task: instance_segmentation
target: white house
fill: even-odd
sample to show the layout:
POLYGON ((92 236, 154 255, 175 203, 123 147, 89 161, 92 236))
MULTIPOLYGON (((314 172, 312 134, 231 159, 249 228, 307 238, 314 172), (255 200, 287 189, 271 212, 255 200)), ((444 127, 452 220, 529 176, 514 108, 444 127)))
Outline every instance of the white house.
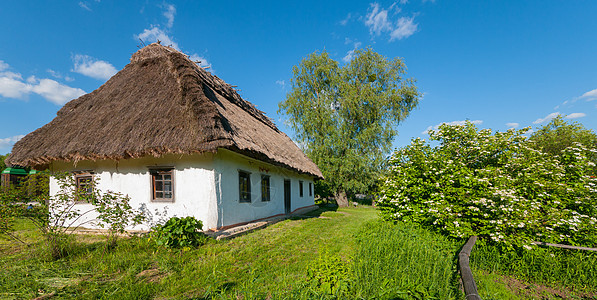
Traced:
MULTIPOLYGON (((66 104, 51 122, 29 134, 16 143, 7 162, 12 165, 27 166, 39 169, 49 168, 51 172, 72 172, 76 177, 78 188, 85 189, 89 180, 94 180, 101 191, 115 191, 129 196, 133 207, 146 206, 150 211, 167 209, 170 216, 194 216, 203 221, 204 229, 218 229, 276 215, 314 207, 314 180, 322 177, 320 170, 303 152, 260 111, 239 96, 232 86, 198 66, 182 53, 172 48, 155 43, 143 48, 133 55, 129 64, 98 89, 66 104)), ((53 196, 58 190, 57 182, 53 178, 50 183, 50 192, 53 196)), ((79 203, 78 207, 82 210, 89 208, 91 204, 79 203)))

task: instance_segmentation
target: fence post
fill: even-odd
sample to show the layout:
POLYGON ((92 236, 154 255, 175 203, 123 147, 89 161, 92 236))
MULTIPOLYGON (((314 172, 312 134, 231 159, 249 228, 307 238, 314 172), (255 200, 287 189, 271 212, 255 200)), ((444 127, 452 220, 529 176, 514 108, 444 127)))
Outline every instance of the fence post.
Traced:
POLYGON ((477 239, 477 236, 471 236, 460 252, 458 257, 459 263, 459 267, 461 275, 462 282, 465 294, 465 300, 481 300, 480 295, 479 297, 477 289, 469 264, 469 260, 470 254, 475 243, 477 239))

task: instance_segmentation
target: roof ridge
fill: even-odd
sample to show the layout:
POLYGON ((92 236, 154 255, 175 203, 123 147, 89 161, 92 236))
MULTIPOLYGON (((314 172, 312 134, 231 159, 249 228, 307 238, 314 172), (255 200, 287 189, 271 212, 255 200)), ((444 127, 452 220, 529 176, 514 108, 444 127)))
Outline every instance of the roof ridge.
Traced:
POLYGON ((233 103, 249 113, 252 116, 259 120, 266 125, 278 132, 279 130, 272 120, 272 119, 267 116, 253 104, 243 99, 233 87, 217 76, 206 70, 191 60, 189 55, 183 53, 183 52, 171 47, 162 45, 158 42, 146 46, 132 55, 131 59, 131 63, 137 63, 149 59, 161 56, 165 56, 169 58, 169 63, 173 63, 172 58, 176 55, 178 55, 192 65, 196 72, 197 76, 213 90, 225 97, 233 103))

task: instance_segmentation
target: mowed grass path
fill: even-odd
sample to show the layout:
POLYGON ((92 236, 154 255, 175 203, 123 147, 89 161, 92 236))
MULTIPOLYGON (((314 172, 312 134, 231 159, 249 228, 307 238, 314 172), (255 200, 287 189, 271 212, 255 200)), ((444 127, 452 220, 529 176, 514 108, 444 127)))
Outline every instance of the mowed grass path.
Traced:
MULTIPOLYGON (((146 299, 161 298, 244 298, 291 298, 302 297, 307 284, 306 269, 317 259, 320 252, 324 250, 348 259, 355 251, 355 234, 364 223, 377 218, 377 213, 373 208, 363 207, 324 212, 317 218, 285 220, 261 230, 227 241, 219 242, 213 241, 199 248, 186 251, 159 248, 145 238, 122 239, 115 249, 106 249, 100 237, 77 237, 80 241, 67 258, 56 261, 42 260, 42 243, 38 242, 29 248, 4 241, 0 242, 0 299, 28 299, 54 292, 53 299, 68 298, 146 299)), ((19 233, 31 243, 41 239, 27 223, 19 222, 19 233)))

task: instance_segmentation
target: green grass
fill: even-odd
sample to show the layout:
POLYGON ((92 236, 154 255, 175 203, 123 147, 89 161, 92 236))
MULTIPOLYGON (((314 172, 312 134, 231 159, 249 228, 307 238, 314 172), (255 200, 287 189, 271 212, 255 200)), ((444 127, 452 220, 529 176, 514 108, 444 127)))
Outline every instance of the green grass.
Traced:
POLYGON ((478 277, 477 281, 481 295, 485 295, 484 299, 519 299, 523 297, 536 298, 551 291, 551 297, 558 293, 566 295, 574 295, 578 297, 589 299, 597 299, 597 253, 586 251, 551 248, 540 248, 529 251, 525 250, 501 252, 494 246, 480 243, 472 250, 471 266, 478 277), (522 291, 515 297, 506 296, 507 290, 512 288, 522 291))
MULTIPOLYGON (((70 298, 92 299, 97 298, 148 299, 159 297, 180 299, 193 298, 230 298, 259 299, 268 297, 281 298, 294 298, 309 295, 306 269, 318 256, 320 249, 326 249, 332 253, 348 257, 354 252, 355 242, 354 235, 364 222, 377 218, 377 212, 371 208, 352 208, 323 214, 324 218, 287 220, 258 231, 227 241, 220 242, 212 241, 206 245, 189 251, 167 250, 156 246, 142 238, 123 239, 115 249, 107 250, 101 237, 82 237, 86 242, 80 242, 72 249, 69 257, 55 261, 43 260, 40 254, 43 243, 38 243, 29 248, 10 242, 3 241, 0 245, 0 268, 4 269, 0 274, 0 299, 28 299, 44 294, 55 292, 53 299, 70 298), (137 276, 145 270, 153 270, 152 276, 137 276)), ((42 238, 25 223, 19 223, 18 228, 20 236, 26 236, 31 243, 42 238)))
POLYGON ((411 225, 403 224, 396 225, 380 221, 373 221, 365 224, 357 235, 358 247, 355 257, 355 295, 360 297, 374 299, 459 299, 464 297, 458 288, 458 279, 456 271, 456 254, 460 248, 463 242, 451 240, 438 234, 411 225))
MULTIPOLYGON (((450 239, 425 229, 405 224, 393 224, 379 221, 375 210, 368 206, 334 211, 319 211, 309 214, 314 218, 294 218, 228 241, 210 241, 206 245, 188 251, 163 249, 145 238, 121 239, 116 249, 108 249, 102 236, 85 235, 76 237, 77 241, 70 246, 69 257, 57 260, 47 260, 42 237, 31 224, 19 219, 16 224, 18 235, 33 245, 28 247, 12 241, 0 240, 0 299, 29 299, 54 292, 54 299, 338 299, 462 299, 456 271, 456 256, 464 242, 450 239), (348 269, 340 280, 347 283, 347 288, 334 294, 327 294, 308 276, 309 272, 326 275, 335 274, 334 268, 348 269)), ((570 293, 590 298, 595 293, 597 260, 594 255, 563 251, 523 252, 517 254, 502 255, 491 247, 479 244, 473 249, 472 266, 481 296, 485 299, 532 299, 570 293)))

